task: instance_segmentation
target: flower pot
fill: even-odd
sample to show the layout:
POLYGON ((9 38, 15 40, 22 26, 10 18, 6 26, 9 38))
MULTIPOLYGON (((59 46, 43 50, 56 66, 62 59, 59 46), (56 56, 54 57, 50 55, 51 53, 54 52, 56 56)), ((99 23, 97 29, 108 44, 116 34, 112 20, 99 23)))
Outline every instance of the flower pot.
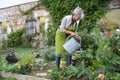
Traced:
POLYGON ((64 61, 60 61, 60 68, 62 69, 66 67, 66 62, 64 61))

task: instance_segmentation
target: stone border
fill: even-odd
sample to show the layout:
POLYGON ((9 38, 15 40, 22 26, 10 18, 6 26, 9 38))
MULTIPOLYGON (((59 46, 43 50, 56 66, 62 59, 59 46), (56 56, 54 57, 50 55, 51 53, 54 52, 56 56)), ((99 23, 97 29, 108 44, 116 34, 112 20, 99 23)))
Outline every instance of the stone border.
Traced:
POLYGON ((15 78, 18 80, 51 80, 49 79, 44 78, 40 78, 33 76, 25 75, 12 73, 3 71, 0 71, 0 75, 3 77, 8 78, 8 77, 15 78))
POLYGON ((0 50, 0 54, 7 53, 13 50, 11 49, 7 49, 5 50, 0 50))

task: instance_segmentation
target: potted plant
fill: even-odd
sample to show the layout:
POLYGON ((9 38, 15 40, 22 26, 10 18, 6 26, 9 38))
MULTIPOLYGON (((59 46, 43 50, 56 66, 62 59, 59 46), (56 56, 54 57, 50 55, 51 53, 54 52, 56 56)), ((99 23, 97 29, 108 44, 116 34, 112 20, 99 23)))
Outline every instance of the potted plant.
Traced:
POLYGON ((62 69, 66 67, 66 61, 62 60, 60 62, 60 68, 62 69))
POLYGON ((60 68, 63 69, 66 67, 66 59, 65 55, 63 55, 60 62, 60 68))

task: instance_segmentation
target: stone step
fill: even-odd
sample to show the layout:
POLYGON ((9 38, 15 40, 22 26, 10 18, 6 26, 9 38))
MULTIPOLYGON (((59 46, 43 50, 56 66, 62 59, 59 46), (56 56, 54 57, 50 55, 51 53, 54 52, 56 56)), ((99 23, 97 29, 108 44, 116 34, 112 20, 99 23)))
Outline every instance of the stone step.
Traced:
POLYGON ((35 76, 43 78, 49 77, 49 72, 50 74, 51 70, 47 70, 47 72, 40 73, 36 73, 36 75, 35 76))
MULTIPOLYGON (((3 77, 8 78, 8 77, 15 78, 18 80, 51 80, 49 79, 43 78, 32 76, 19 74, 12 73, 8 72, 0 71, 0 75, 3 77)), ((46 73, 42 73, 44 74, 41 73, 42 77, 43 76, 46 76, 46 73)))
POLYGON ((13 50, 11 49, 7 49, 5 50, 0 50, 0 54, 6 53, 4 54, 11 52, 13 50))
POLYGON ((37 73, 36 76, 42 77, 46 77, 47 75, 47 73, 37 73))

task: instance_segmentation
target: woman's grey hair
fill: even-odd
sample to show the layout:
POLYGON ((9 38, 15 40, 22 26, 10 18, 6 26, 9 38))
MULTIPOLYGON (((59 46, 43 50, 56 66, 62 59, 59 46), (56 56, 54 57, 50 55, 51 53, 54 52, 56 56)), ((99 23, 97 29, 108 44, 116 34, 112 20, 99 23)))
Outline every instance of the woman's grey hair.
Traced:
POLYGON ((78 6, 74 9, 73 14, 80 16, 82 20, 84 17, 84 13, 83 9, 78 6))

